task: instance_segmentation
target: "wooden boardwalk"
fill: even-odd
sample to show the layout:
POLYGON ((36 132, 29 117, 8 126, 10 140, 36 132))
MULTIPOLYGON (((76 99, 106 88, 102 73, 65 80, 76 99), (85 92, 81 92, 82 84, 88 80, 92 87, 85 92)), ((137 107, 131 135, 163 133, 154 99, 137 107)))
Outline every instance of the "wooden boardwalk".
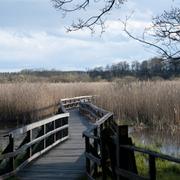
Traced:
POLYGON ((104 110, 88 102, 90 97, 91 96, 83 96, 79 97, 71 98, 61 100, 60 107, 58 112, 62 112, 51 117, 22 127, 8 133, 9 143, 0 156, 0 179, 4 179, 16 174, 18 179, 31 180, 49 180, 58 179, 63 180, 86 179, 87 177, 94 180, 100 177, 103 179, 117 179, 122 178, 131 179, 156 180, 157 172, 156 163, 156 159, 160 159, 176 163, 180 163, 180 159, 169 156, 142 148, 133 145, 132 140, 128 135, 128 125, 118 125, 115 120, 112 113, 104 110), (146 178, 138 174, 136 160, 134 155, 134 151, 148 156, 148 162, 149 176, 146 178), (16 147, 14 146, 16 138, 23 135, 24 136, 20 145, 16 147), (67 112, 65 108, 69 109, 70 108, 79 107, 79 109, 74 109, 67 112), (88 117, 93 120, 94 124, 93 124, 85 117, 88 117), (85 115, 86 116, 79 115, 79 110, 85 115), (82 138, 82 132, 84 132, 85 139, 82 138), (61 142, 58 146, 57 144, 61 142))
POLYGON ((86 117, 82 116, 79 112, 78 109, 73 109, 75 110, 70 110, 69 127, 69 134, 70 136, 68 140, 57 146, 44 155, 39 158, 31 163, 25 168, 18 172, 17 176, 21 179, 34 180, 38 180, 42 179, 44 180, 49 179, 47 180, 54 179, 60 179, 64 180, 69 179, 69 180, 74 179, 81 179, 84 175, 85 177, 85 160, 84 153, 85 145, 84 140, 82 137, 82 132, 92 125, 91 124, 86 117))

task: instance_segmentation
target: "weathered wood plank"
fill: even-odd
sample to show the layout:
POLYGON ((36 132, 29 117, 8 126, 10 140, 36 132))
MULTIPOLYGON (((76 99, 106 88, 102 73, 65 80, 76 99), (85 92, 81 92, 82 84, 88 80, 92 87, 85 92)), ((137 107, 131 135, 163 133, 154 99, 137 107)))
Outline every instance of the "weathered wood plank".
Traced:
POLYGON ((89 96, 82 96, 71 98, 67 98, 61 99, 61 102, 67 101, 72 100, 70 101, 81 99, 90 99, 94 96, 91 95, 89 96))

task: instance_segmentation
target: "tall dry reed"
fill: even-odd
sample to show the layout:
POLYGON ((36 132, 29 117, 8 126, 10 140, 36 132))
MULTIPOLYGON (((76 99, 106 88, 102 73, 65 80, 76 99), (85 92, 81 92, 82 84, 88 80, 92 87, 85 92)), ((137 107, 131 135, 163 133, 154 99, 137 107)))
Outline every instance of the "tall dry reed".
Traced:
POLYGON ((107 88, 102 91, 100 96, 97 102, 98 105, 103 107, 114 112, 117 117, 120 121, 126 122, 128 121, 133 122, 136 124, 146 125, 155 127, 158 129, 171 129, 171 131, 175 131, 176 129, 180 129, 180 81, 158 81, 154 82, 150 81, 138 81, 140 82, 122 83, 113 83, 107 88))
POLYGON ((180 81, 158 81, 154 82, 150 81, 123 82, 119 81, 115 83, 59 83, 28 83, 6 84, 0 84, 0 121, 10 122, 15 121, 17 116, 24 113, 25 122, 28 119, 36 119, 37 114, 29 114, 25 113, 33 110, 42 108, 59 102, 60 98, 94 94, 99 95, 96 101, 97 105, 113 112, 118 120, 125 122, 129 121, 135 124, 141 124, 155 127, 159 129, 170 129, 173 131, 180 128, 180 81))
POLYGON ((51 105, 55 104, 59 102, 61 98, 78 96, 83 95, 94 94, 98 93, 99 89, 107 84, 105 83, 100 84, 96 83, 57 83, 59 84, 51 83, 14 83, 12 84, 0 84, 0 122, 21 122, 26 123, 32 120, 36 120, 45 114, 51 113, 51 110, 53 114, 53 109, 49 109, 39 112, 41 111, 34 112, 34 110, 38 110, 51 105))

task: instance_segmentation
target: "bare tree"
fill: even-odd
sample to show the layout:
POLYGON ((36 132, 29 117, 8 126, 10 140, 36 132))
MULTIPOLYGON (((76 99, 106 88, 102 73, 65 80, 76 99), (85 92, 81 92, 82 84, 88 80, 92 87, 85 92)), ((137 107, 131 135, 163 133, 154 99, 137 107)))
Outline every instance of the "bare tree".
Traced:
MULTIPOLYGON (((124 23, 124 31, 132 38, 140 42, 155 48, 162 58, 172 63, 176 67, 178 63, 179 65, 180 59, 180 8, 173 8, 169 11, 165 11, 160 15, 155 17, 152 21, 152 25, 150 28, 146 28, 141 39, 132 34, 127 28, 128 18, 124 23)), ((105 16, 115 8, 119 8, 127 0, 69 0, 51 0, 55 8, 63 12, 63 14, 72 13, 83 10, 87 12, 86 15, 79 18, 68 27, 67 26, 67 31, 74 31, 82 29, 87 28, 94 32, 94 28, 97 26, 101 26, 101 32, 104 32, 104 28, 105 16), (87 15, 93 5, 95 5, 96 10, 97 14, 90 14, 88 17, 87 15)))
POLYGON ((152 19, 152 25, 144 30, 144 32, 141 38, 138 37, 134 35, 128 30, 127 26, 129 18, 127 17, 126 21, 122 23, 124 24, 124 30, 128 35, 130 37, 144 44, 154 47, 161 56, 161 57, 170 62, 176 67, 180 62, 180 8, 171 8, 171 10, 169 11, 164 11, 161 15, 157 16, 152 19))
POLYGON ((110 12, 114 8, 118 8, 127 0, 91 0, 93 1, 87 0, 52 0, 53 3, 55 8, 62 11, 65 14, 77 11, 84 10, 88 10, 90 4, 92 7, 95 3, 96 4, 98 5, 95 7, 102 7, 101 9, 97 8, 96 8, 97 12, 97 14, 90 15, 89 17, 85 18, 82 17, 77 20, 77 21, 72 23, 72 25, 67 28, 67 31, 75 31, 81 29, 87 28, 91 30, 93 33, 95 25, 96 26, 100 26, 103 33, 104 29, 104 20, 105 22, 104 16, 110 12))

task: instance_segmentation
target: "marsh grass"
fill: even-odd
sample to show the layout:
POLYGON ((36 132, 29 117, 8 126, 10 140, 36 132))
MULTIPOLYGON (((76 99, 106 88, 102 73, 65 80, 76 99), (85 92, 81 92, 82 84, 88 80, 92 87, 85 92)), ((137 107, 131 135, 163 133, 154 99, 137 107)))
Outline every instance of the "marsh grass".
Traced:
POLYGON ((137 81, 139 82, 124 83, 118 82, 120 83, 113 83, 109 85, 110 86, 102 91, 101 90, 101 94, 97 101, 98 106, 100 106, 113 112, 118 120, 121 122, 127 122, 125 123, 132 122, 129 124, 137 124, 135 125, 154 127, 161 130, 170 130, 170 132, 176 132, 180 127, 180 81, 137 81))
POLYGON ((57 83, 59 84, 51 83, 15 83, 11 84, 0 84, 0 122, 10 123, 17 122, 24 123, 41 118, 44 114, 52 114, 56 111, 53 107, 46 110, 33 112, 34 110, 38 110, 51 105, 55 104, 59 102, 61 98, 79 96, 99 93, 98 91, 99 87, 102 90, 106 83, 99 84, 95 83, 57 83))
MULTIPOLYGON (((157 176, 157 180, 178 180, 180 176, 180 165, 176 163, 174 163, 160 159, 157 158, 156 161, 157 176)), ((138 174, 145 177, 148 177, 149 168, 148 167, 148 156, 141 153, 137 153, 135 154, 137 167, 138 170, 138 174)))
MULTIPOLYGON (((157 180, 178 180, 180 176, 180 164, 171 162, 170 161, 159 159, 161 158, 156 158, 156 168, 157 180)), ((136 162, 137 166, 138 174, 145 177, 148 177, 149 172, 148 161, 149 158, 147 154, 136 152, 135 155, 136 162)), ((155 143, 146 145, 142 144, 138 139, 134 139, 135 145, 138 147, 140 147, 145 149, 154 151, 158 153, 161 153, 161 148, 160 150, 161 145, 155 143)))
POLYGON ((175 80, 173 81, 118 81, 111 83, 104 82, 92 83, 22 83, 4 84, 0 84, 0 121, 9 122, 16 122, 19 114, 23 114, 23 122, 28 119, 32 119, 36 120, 46 113, 53 113, 55 109, 49 109, 48 112, 43 111, 39 114, 35 113, 27 113, 36 109, 40 109, 59 102, 61 98, 95 94, 99 95, 96 99, 95 103, 99 106, 115 113, 115 118, 124 123, 129 122, 136 125, 154 127, 161 130, 165 129, 171 132, 177 131, 180 127, 180 80, 175 80))

